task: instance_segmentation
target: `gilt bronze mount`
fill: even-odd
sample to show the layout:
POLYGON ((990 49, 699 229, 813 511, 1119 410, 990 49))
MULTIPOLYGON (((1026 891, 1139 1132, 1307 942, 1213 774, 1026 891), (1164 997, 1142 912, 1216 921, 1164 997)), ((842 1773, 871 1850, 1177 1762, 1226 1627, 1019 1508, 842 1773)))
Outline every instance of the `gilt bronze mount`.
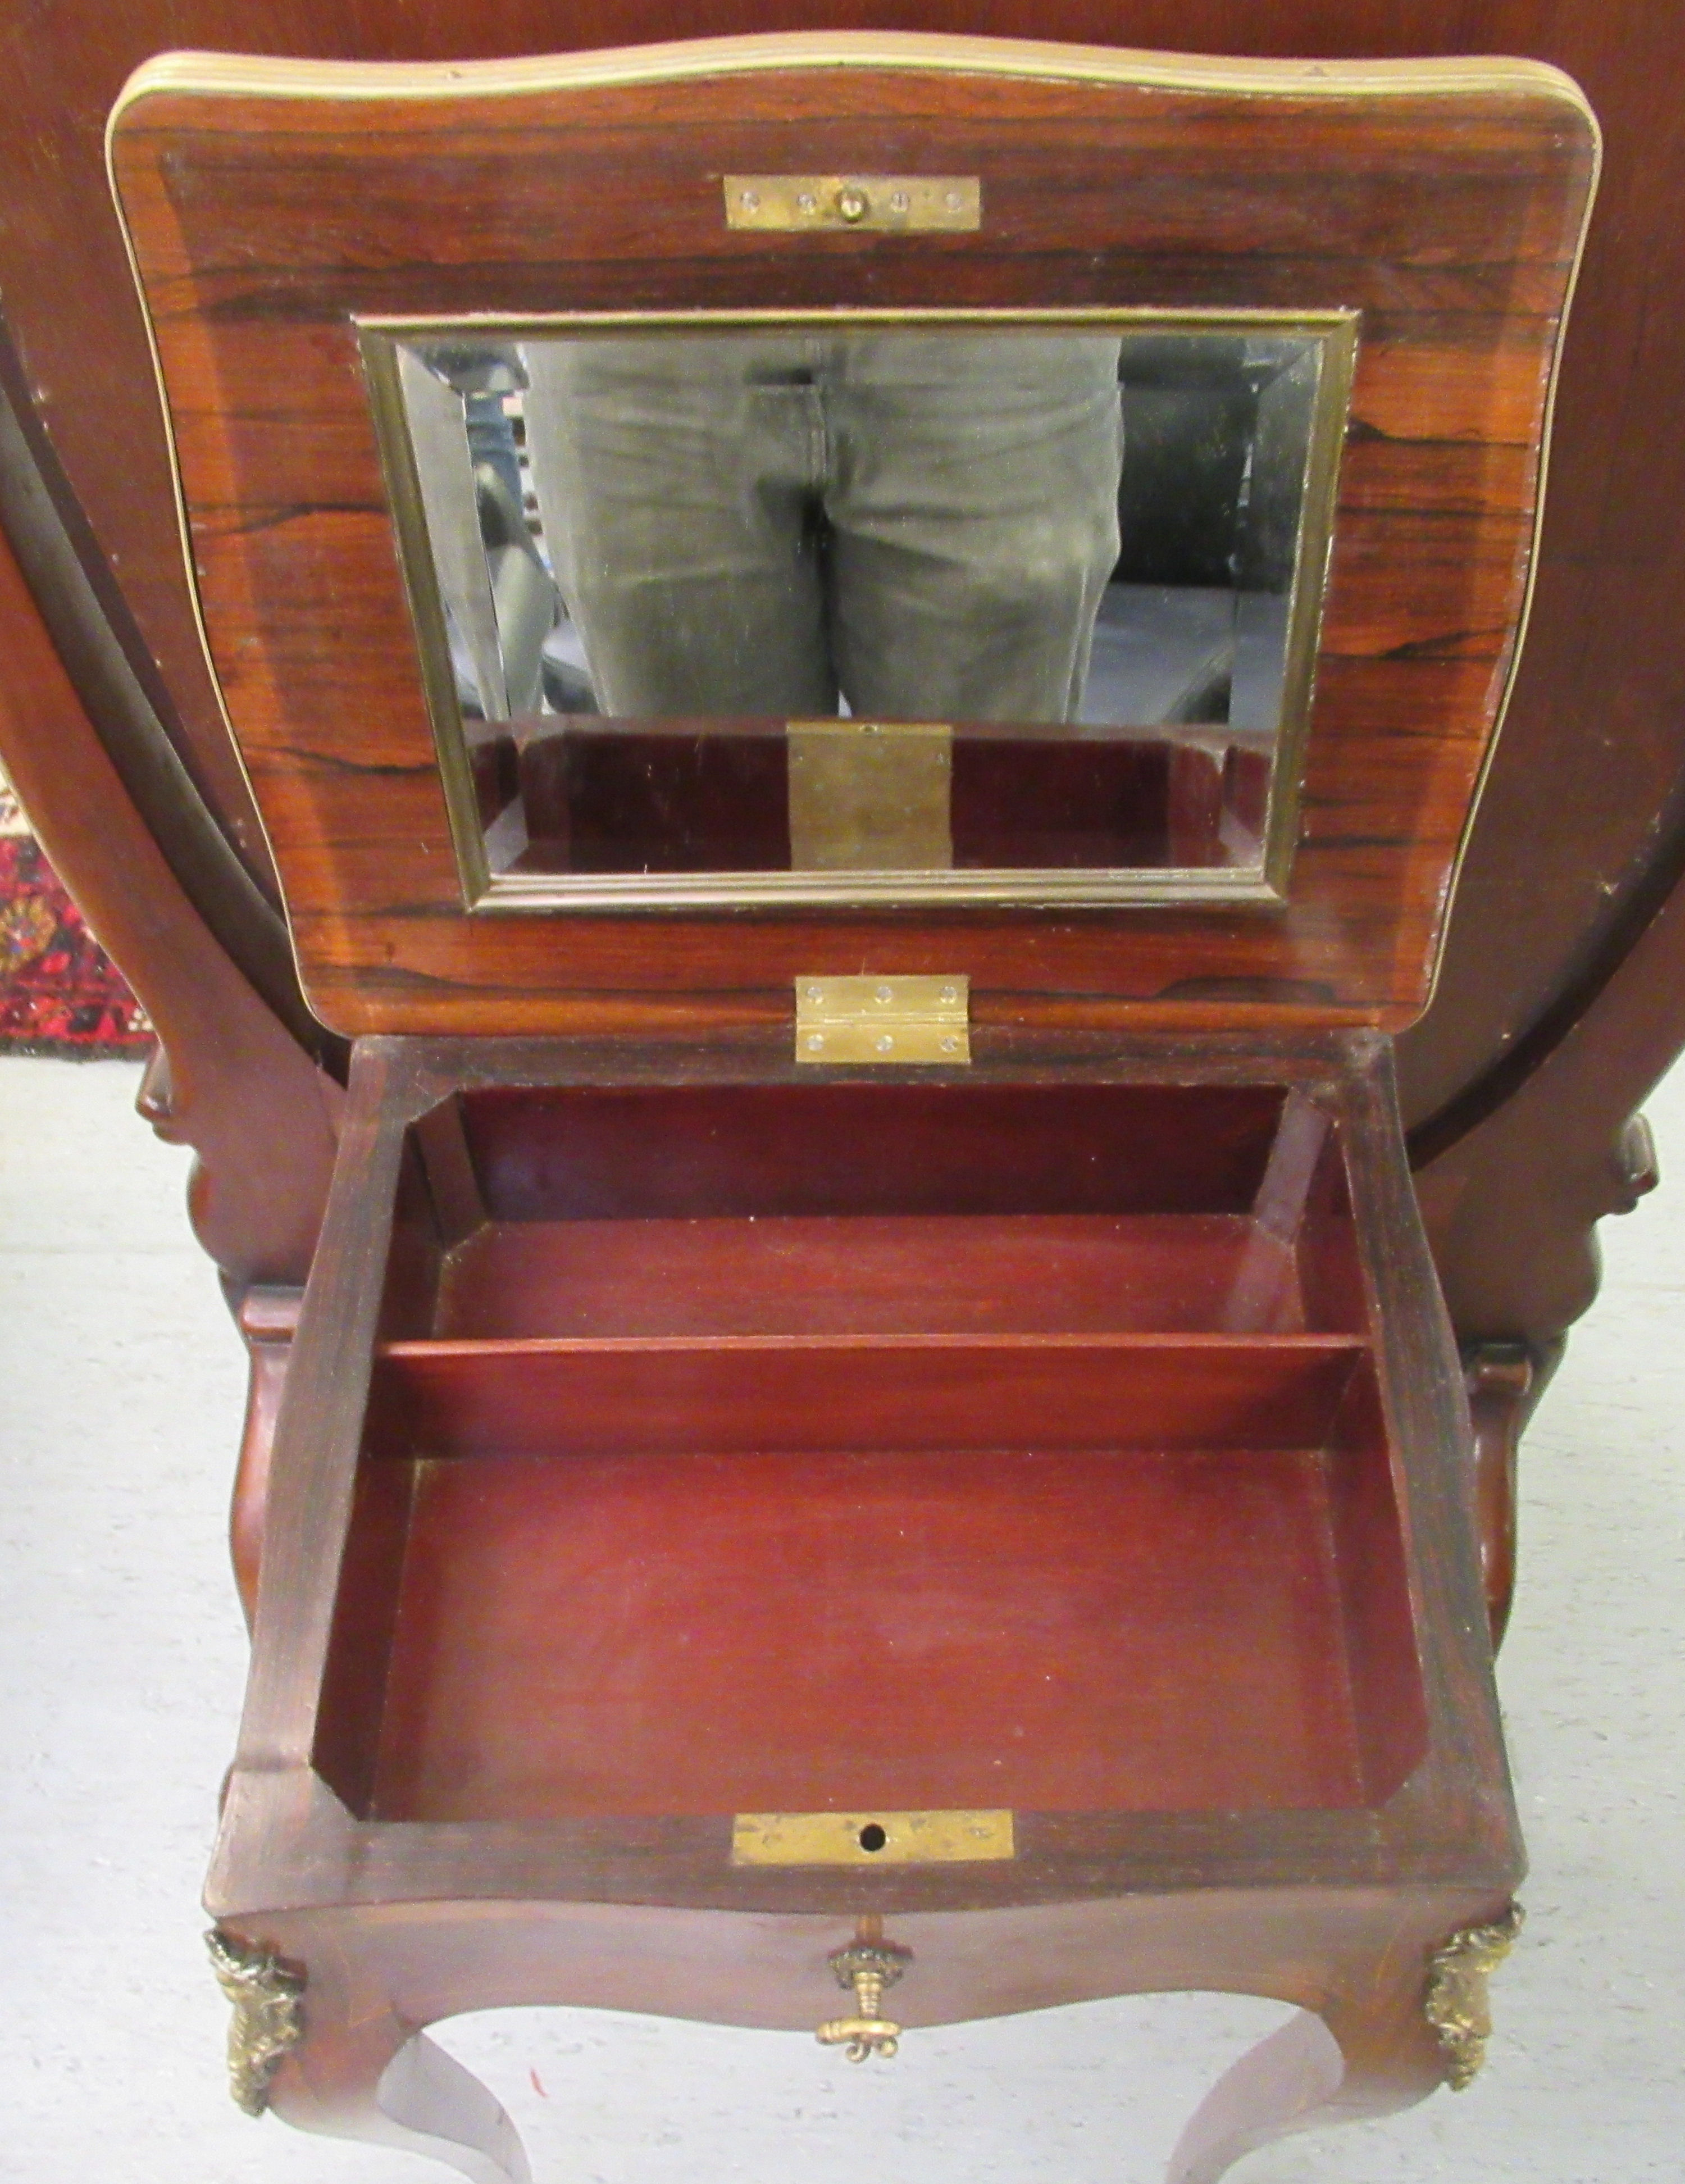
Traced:
POLYGON ((238 2106, 249 2115, 260 2116, 269 2105, 269 2085, 280 2062, 303 2037, 302 1997, 305 1983, 303 1974, 287 1967, 278 1957, 215 1928, 206 1937, 215 1976, 233 2010, 228 2040, 229 2090, 238 2106))
POLYGON ((1489 1977, 1508 1955, 1524 1920, 1520 1907, 1512 1904, 1499 1919, 1457 1932, 1432 1958, 1425 2008, 1445 2058, 1445 2081, 1452 2090, 1465 2090, 1481 2069, 1492 2029, 1488 1989, 1489 1977))

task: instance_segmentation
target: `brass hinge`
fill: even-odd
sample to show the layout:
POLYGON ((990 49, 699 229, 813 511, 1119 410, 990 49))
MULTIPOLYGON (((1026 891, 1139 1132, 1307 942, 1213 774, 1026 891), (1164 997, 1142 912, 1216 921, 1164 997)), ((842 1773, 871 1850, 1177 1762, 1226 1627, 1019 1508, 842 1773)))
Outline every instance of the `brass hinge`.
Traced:
POLYGON ((796 979, 796 1061, 806 1064, 965 1065, 970 1062, 968 977, 805 977, 796 979))

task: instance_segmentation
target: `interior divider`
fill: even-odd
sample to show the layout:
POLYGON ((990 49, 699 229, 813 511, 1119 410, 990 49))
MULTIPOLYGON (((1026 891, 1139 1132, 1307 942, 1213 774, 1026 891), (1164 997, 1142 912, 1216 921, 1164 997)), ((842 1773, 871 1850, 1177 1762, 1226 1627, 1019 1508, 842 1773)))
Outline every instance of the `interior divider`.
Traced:
POLYGON ((1315 1448, 1326 1442, 1336 1409, 1366 1346, 1351 1335, 1117 1335, 432 1340, 389 1342, 376 1355, 366 1445, 370 1454, 422 1457, 893 1451, 1315 1448))
POLYGON ((442 1273, 431 1334, 442 1337, 1112 1332, 1295 1332, 1305 1323, 1293 1237, 1277 1237, 1246 1214, 1183 1214, 806 1217, 488 1223, 452 1252, 442 1273))

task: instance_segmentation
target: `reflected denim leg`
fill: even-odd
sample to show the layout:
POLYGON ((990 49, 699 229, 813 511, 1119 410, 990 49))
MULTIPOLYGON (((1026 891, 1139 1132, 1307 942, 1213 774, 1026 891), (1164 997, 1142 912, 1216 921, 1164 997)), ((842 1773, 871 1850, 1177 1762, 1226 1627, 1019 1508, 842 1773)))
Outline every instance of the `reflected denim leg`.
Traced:
POLYGON ((1119 554, 1117 500, 1123 450, 1116 337, 948 334, 851 338, 825 381, 830 467, 825 505, 832 530, 831 647, 842 688, 854 713, 941 719, 1065 722, 1079 716, 1098 610, 1119 554))
POLYGON ((519 459, 513 425, 504 410, 503 394, 493 393, 469 393, 463 396, 465 426, 470 458, 474 465, 488 464, 509 493, 514 509, 521 508, 523 492, 519 459))
POLYGON ((559 586, 581 636, 602 710, 625 716, 836 714, 838 692, 829 656, 817 495, 825 449, 819 393, 804 378, 808 344, 729 337, 534 341, 526 345, 528 443, 546 539, 559 586))
POLYGON ((854 711, 893 718, 1068 720, 1078 710, 1098 604, 1117 555, 1116 498, 1122 448, 1115 337, 962 334, 832 337, 688 337, 529 343, 528 444, 558 584, 578 624, 603 709, 620 715, 831 715, 841 688, 854 711))

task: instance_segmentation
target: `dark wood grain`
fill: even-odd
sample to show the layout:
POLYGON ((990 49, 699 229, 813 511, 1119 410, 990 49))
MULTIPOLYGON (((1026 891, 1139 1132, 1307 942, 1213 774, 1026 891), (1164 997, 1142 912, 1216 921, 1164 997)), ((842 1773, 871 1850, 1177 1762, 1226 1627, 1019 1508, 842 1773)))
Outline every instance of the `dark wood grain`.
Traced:
POLYGON ((431 99, 314 98, 153 89, 119 117, 115 163, 158 335, 214 655, 277 855, 314 1006, 341 1028, 587 1028, 643 992, 695 1011, 776 1008, 796 974, 839 969, 966 971, 982 1009, 1024 1017, 1052 995, 1072 1014, 1146 1001, 1172 1019, 1219 978, 1231 1008, 1304 1005, 1348 1020, 1406 1022, 1426 1000, 1448 878, 1501 695, 1524 597, 1543 404, 1592 167, 1589 123, 1550 78, 1381 95, 1282 82, 1269 95, 1011 80, 904 64, 816 70, 795 53, 779 71, 625 86, 431 99), (703 309, 742 307, 1355 308, 1365 315, 1351 429, 1393 449, 1391 491, 1365 483, 1339 512, 1297 863, 1286 909, 1248 914, 1158 910, 1038 918, 982 914, 642 919, 463 915, 350 324, 353 313, 703 309), (719 172, 896 168, 916 142, 924 164, 982 175, 990 214, 982 237, 748 238, 723 226, 719 172), (1408 734, 1379 729, 1399 660, 1456 661, 1462 675, 1407 680, 1417 705, 1408 734), (1497 454, 1493 473, 1445 465, 1446 442, 1497 454))

